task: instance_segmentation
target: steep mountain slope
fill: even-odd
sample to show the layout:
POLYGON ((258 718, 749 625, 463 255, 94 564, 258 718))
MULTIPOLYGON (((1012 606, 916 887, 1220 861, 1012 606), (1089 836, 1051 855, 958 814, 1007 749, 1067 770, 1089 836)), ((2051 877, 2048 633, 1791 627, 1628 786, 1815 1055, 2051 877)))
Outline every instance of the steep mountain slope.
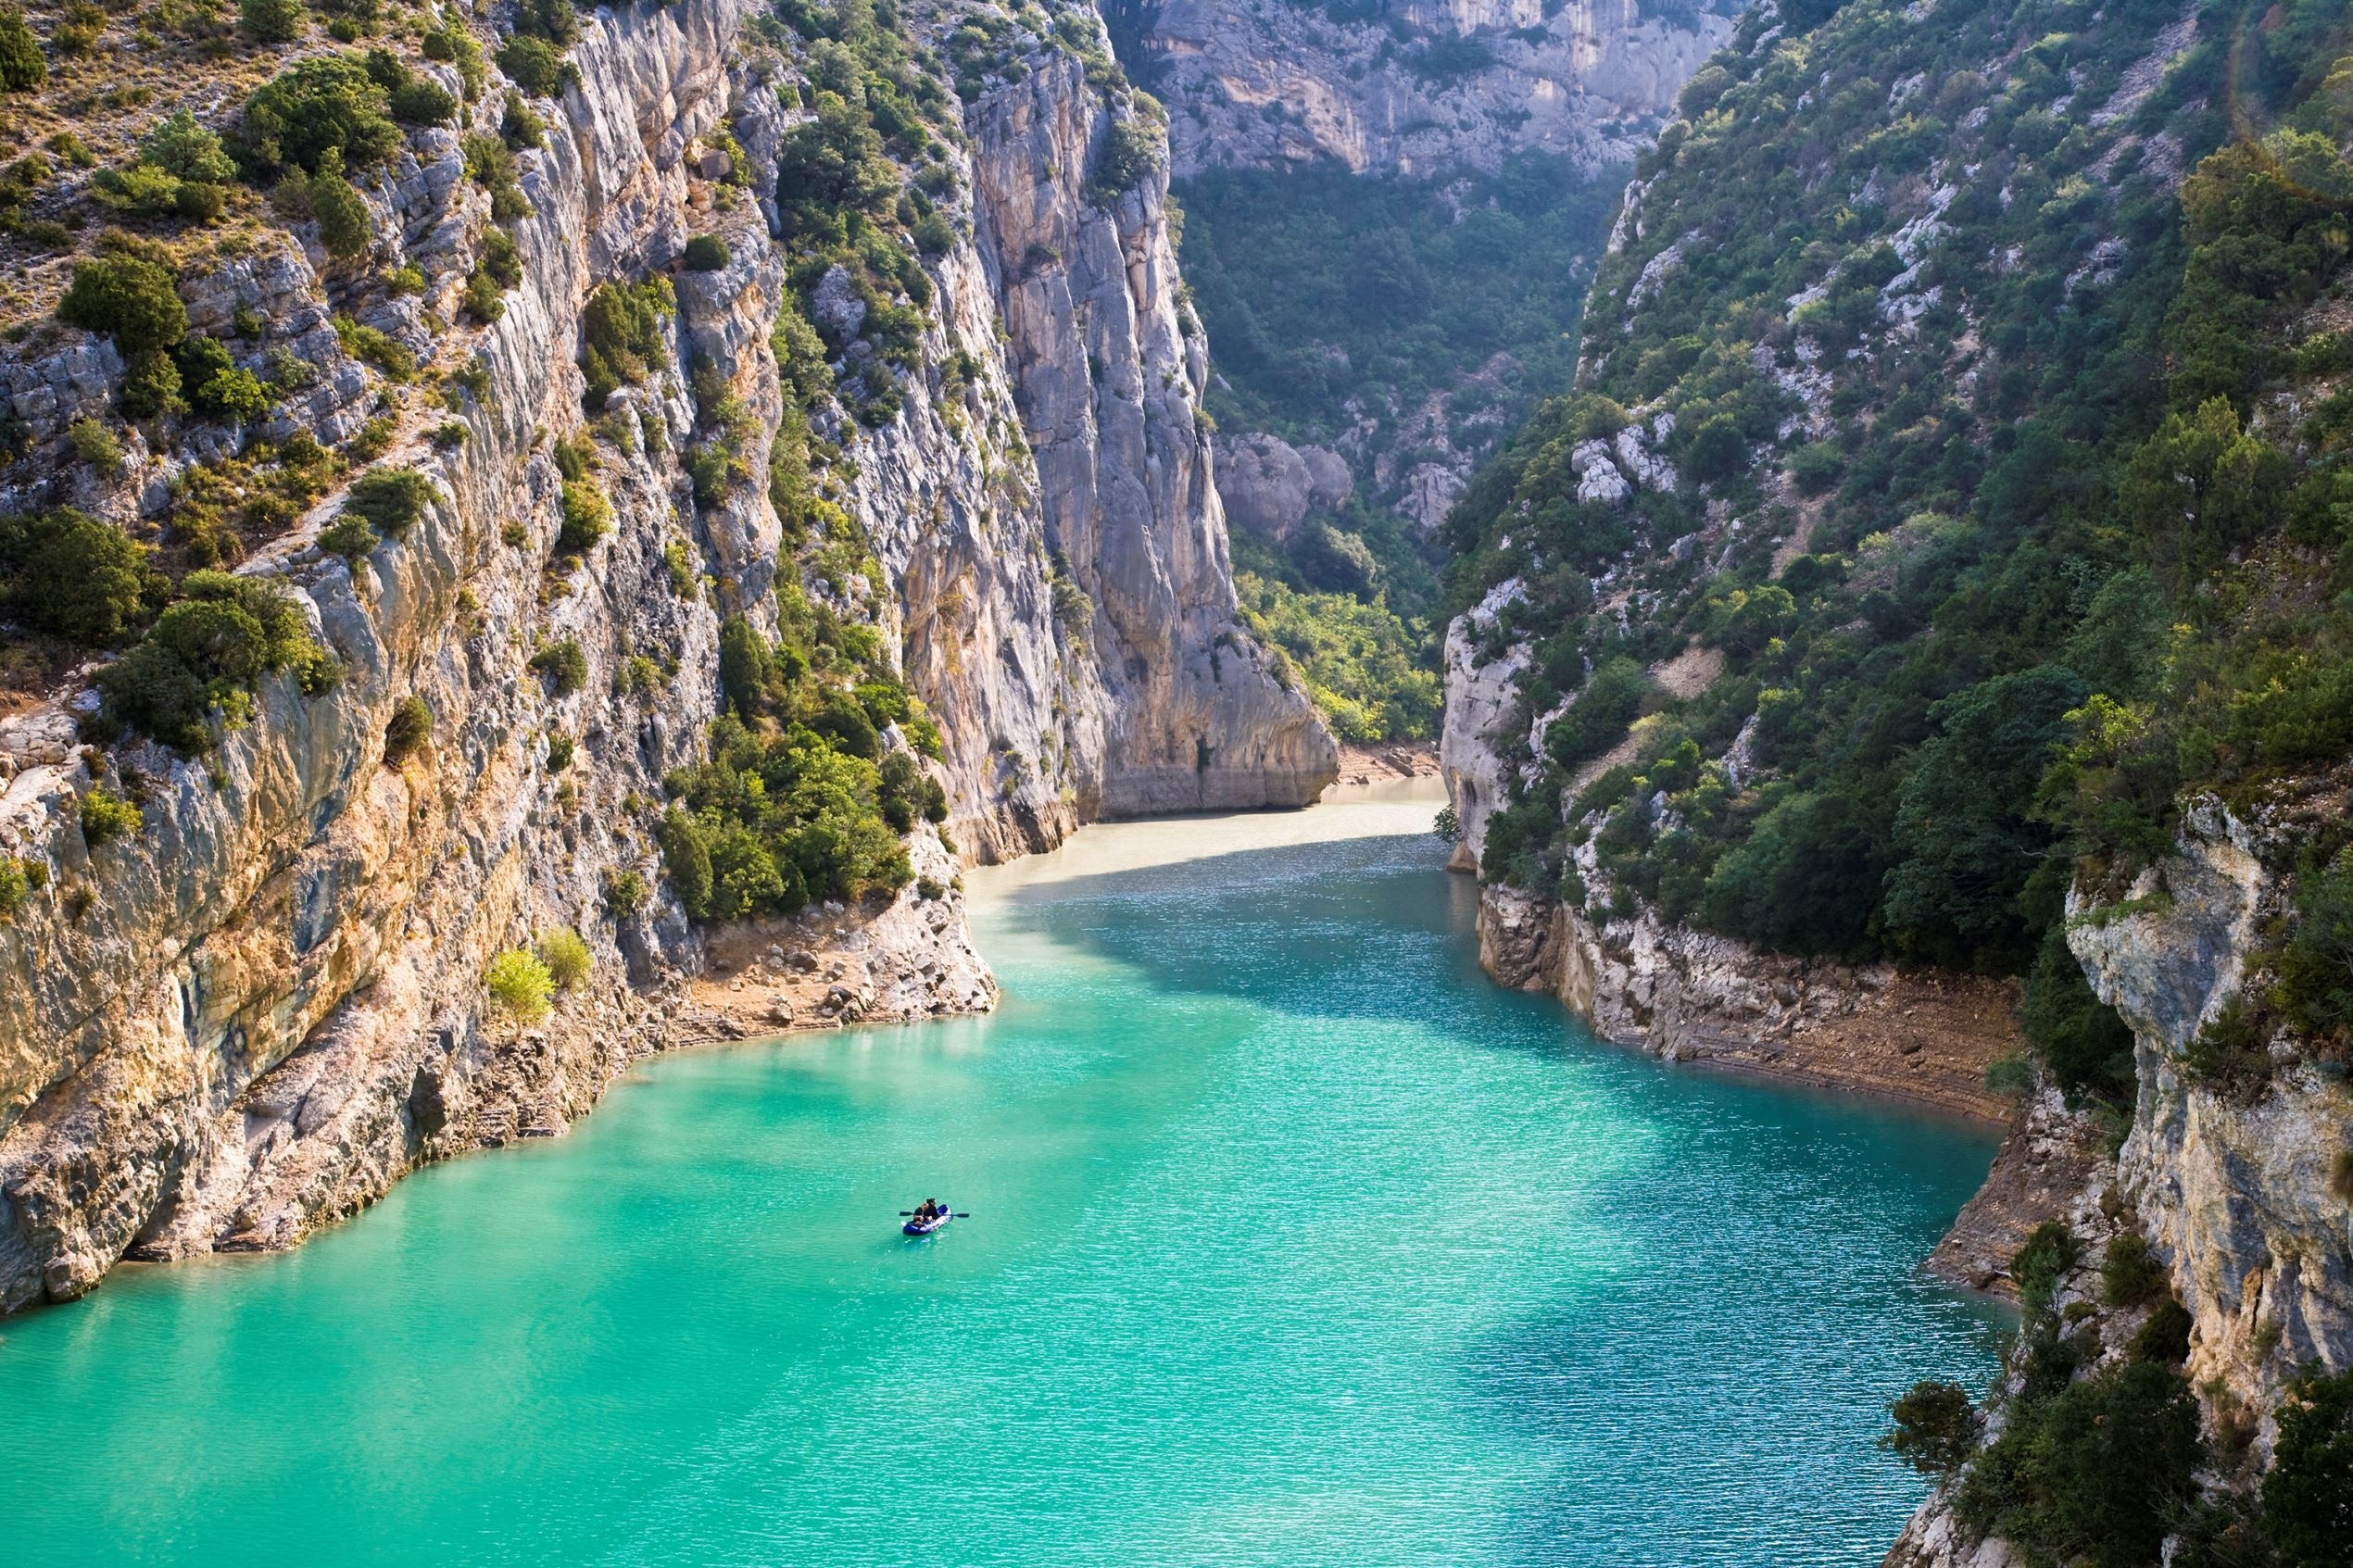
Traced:
POLYGON ((1104 59, 1092 11, 996 19, 961 102, 935 49, 975 12, 687 1, 589 13, 530 6, 501 28, 338 10, 330 41, 299 7, 266 7, 241 46, 199 16, 180 34, 118 38, 77 12, 0 33, 18 144, 6 226, 30 267, 0 371, 16 422, 0 572, 12 633, 0 880, 0 1304, 82 1294, 120 1257, 288 1245, 428 1159, 562 1127, 636 1054, 698 1028, 686 982, 711 962, 824 978, 810 1022, 989 1006, 994 988, 965 935, 955 863, 1048 847, 1089 816, 1183 807, 1302 804, 1332 776, 1333 743, 1238 624, 1199 403, 1203 351, 1176 309, 1157 125, 1104 59))
POLYGON ((2299 1546, 2309 1509, 2347 1506, 2328 1465, 2353 1364, 2341 782, 2347 747, 2342 589, 2345 275, 2353 114, 2347 8, 2316 2, 2263 12, 1925 0, 1803 19, 1771 5, 1745 17, 1638 169, 1589 307, 1577 387, 1542 410, 1456 508, 1446 759, 1462 863, 1482 872, 1489 962, 1508 980, 1555 989, 1615 1033, 1669 1051, 1796 1020, 1782 975, 1844 997, 1960 974, 2020 978, 2026 1058, 1994 1075, 2038 1098, 2028 1144, 2067 1120, 2121 1145, 2008 1267, 2027 1319, 1988 1425, 1952 1390, 1897 1411, 1901 1452, 1957 1483, 1906 1539, 1899 1561, 2151 1562, 2249 1561, 2265 1533, 2285 1562, 2339 1561, 2299 1546), (2151 1435, 2133 1452, 2098 1446, 2108 1426, 2151 1435))

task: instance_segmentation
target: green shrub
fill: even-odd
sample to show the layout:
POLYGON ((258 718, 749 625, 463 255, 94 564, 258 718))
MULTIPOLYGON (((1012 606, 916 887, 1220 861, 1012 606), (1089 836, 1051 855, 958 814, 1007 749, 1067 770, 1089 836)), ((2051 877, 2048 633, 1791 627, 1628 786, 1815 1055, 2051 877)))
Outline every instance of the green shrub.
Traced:
POLYGON ((354 566, 375 548, 379 535, 363 519, 346 512, 340 514, 320 533, 317 543, 321 550, 344 558, 354 566))
POLYGON ((635 284, 602 284, 593 293, 584 309, 582 366, 586 383, 585 401, 591 409, 601 409, 606 398, 622 385, 637 382, 667 361, 667 323, 675 311, 674 296, 667 279, 651 278, 635 284))
POLYGON ((48 869, 44 861, 25 858, 0 856, 0 919, 12 917, 27 903, 32 894, 47 884, 48 869))
POLYGON ((378 329, 359 324, 349 317, 339 315, 333 319, 334 330, 346 351, 358 358, 375 367, 396 384, 414 381, 419 369, 415 357, 396 340, 378 329))
POLYGON ((2189 1353, 2193 1321, 2185 1307, 2170 1297, 2158 1301, 2128 1346, 2128 1353, 2133 1360, 2177 1366, 2185 1361, 2189 1353))
POLYGON ((1099 204, 1105 205, 1142 182, 1161 167, 1164 139, 1160 126, 1140 115, 1115 120, 1108 130, 1091 182, 1099 204))
POLYGON ((267 673, 290 669, 307 694, 323 692, 339 677, 333 662, 310 636, 304 615, 279 583, 207 571, 193 572, 180 585, 185 597, 162 612, 146 638, 95 676, 102 701, 98 721, 100 728, 133 728, 185 753, 199 754, 210 747, 209 719, 218 710, 231 725, 242 721, 252 685, 267 673))
POLYGON ((2131 1104, 2137 1083, 2133 1033, 2112 1008, 2100 1001, 2093 991, 2060 927, 2046 932, 2026 982, 2020 1015, 2024 1035, 2071 1106, 2095 1100, 2121 1106, 2131 1104))
POLYGON ((2340 1042, 2353 1036, 2353 870, 2332 867, 2306 872, 2298 880, 2292 931, 2274 965, 2278 979, 2272 1000, 2297 1029, 2317 1039, 2340 1042))
POLYGON ((484 983, 495 1003, 510 1015, 523 1022, 536 1022, 547 1014, 555 988, 555 982, 546 963, 527 949, 511 947, 496 954, 484 971, 484 983))
POLYGON ((2195 1499, 2194 1474, 2202 1453, 2197 1407, 2181 1373, 2169 1365, 2139 1361, 2092 1374, 2042 1399, 2019 1401, 2003 1433, 1966 1473, 1955 1495, 1955 1512, 1977 1535, 2001 1535, 2036 1565, 2082 1564, 2085 1568, 2145 1568, 2158 1562, 2170 1520, 2195 1499))
POLYGON ((655 832, 663 860, 664 870, 682 908, 691 918, 701 920, 710 914, 714 875, 709 843, 700 824, 692 814, 673 807, 665 813, 655 832))
POLYGON ((376 469, 369 470, 353 483, 343 510, 361 518, 387 536, 399 536, 420 521, 435 493, 427 478, 412 469, 376 469))
POLYGON ((553 96, 565 87, 571 71, 558 49, 540 38, 517 34, 499 49, 496 57, 500 69, 528 94, 545 97, 553 96))
POLYGON ((573 0, 521 0, 516 8, 515 26, 519 32, 546 41, 559 49, 568 47, 578 40, 580 33, 573 0))
POLYGON ((2168 1274, 2154 1248, 2137 1231, 2126 1230, 2108 1242, 2102 1262, 2103 1299, 2111 1308, 2131 1309, 2154 1299, 2168 1288, 2168 1274))
POLYGON ((732 258, 730 248, 724 237, 714 234, 699 234, 689 239, 681 256, 681 263, 686 270, 701 272, 720 270, 728 266, 732 258))
POLYGON ((571 766, 576 750, 576 742, 570 734, 558 730, 552 730, 547 733, 547 766, 551 774, 561 773, 571 766))
POLYGON ((25 21, 20 10, 0 11, 0 91, 23 92, 44 86, 48 76, 45 59, 38 40, 25 21))
POLYGON ((582 646, 574 639, 564 639, 543 647, 529 660, 529 669, 549 679, 558 696, 570 696, 585 684, 588 675, 588 666, 582 646))
POLYGON ((239 139, 245 159, 259 174, 272 174, 288 166, 314 174, 327 153, 338 154, 342 168, 365 169, 389 157, 403 144, 402 132, 390 117, 388 96, 358 56, 328 55, 302 60, 254 92, 245 103, 239 139))
POLYGON ((171 357, 158 349, 147 349, 126 354, 126 369, 120 394, 120 408, 126 417, 134 420, 177 415, 186 413, 188 406, 181 395, 182 379, 171 357))
POLYGON ((1967 1391, 1956 1383, 1923 1380, 1890 1404, 1893 1429, 1879 1439, 1879 1446, 1922 1474, 1940 1478, 1953 1474, 1977 1449, 1983 1424, 1967 1391))
POLYGON ((459 107, 458 101, 438 85, 421 80, 405 82, 388 92, 387 107, 393 118, 402 124, 433 127, 448 125, 456 117, 459 107))
POLYGON ((546 125, 520 94, 509 94, 505 100, 501 119, 500 136, 509 147, 517 151, 542 148, 546 144, 546 125))
POLYGON ((102 787, 93 789, 80 798, 81 823, 85 842, 93 849, 118 836, 135 835, 143 824, 142 811, 136 804, 102 787))
POLYGON ((2278 1553, 2280 1568, 2334 1568, 2343 1562, 2346 1543, 2353 1540, 2353 1372, 2326 1376, 2312 1369, 2292 1384, 2279 1408, 2274 1461, 2261 1486, 2264 1525, 2278 1553))
POLYGON ((31 629, 95 647, 111 645, 145 620, 159 604, 168 584, 146 564, 146 550, 114 524, 69 508, 45 513, 0 517, 0 599, 13 617, 31 629))
POLYGON ((58 319, 72 326, 111 336, 124 355, 171 349, 187 334, 188 320, 172 274, 158 263, 132 256, 116 255, 76 264, 73 277, 57 309, 58 319))
POLYGON ((239 0, 239 20, 241 28, 249 38, 263 44, 283 44, 291 42, 300 36, 306 26, 307 11, 300 0, 239 0))
POLYGON ((320 155, 318 171, 305 181, 303 190, 311 214, 320 226, 321 243, 332 256, 347 258, 366 254, 373 245, 372 216, 364 196, 343 176, 341 155, 333 148, 320 155))
POLYGON ((84 418, 74 420, 68 428, 68 441, 80 458, 104 477, 111 478, 120 473, 125 459, 124 448, 107 426, 94 419, 84 418))
POLYGON ((560 552, 585 553, 607 536, 612 527, 613 510, 610 502, 598 486, 586 480, 564 480, 560 486, 562 521, 557 543, 560 552))
POLYGON ((383 761, 387 766, 397 767, 424 747, 431 738, 434 721, 433 711, 421 696, 411 693, 395 706, 384 728, 383 761))
POLYGON ((1638 713, 1651 684, 1640 664, 1621 654, 1601 661, 1567 713, 1548 725, 1543 738, 1547 755, 1564 771, 1573 771, 1617 743, 1638 713))
POLYGON ((2081 1259, 2081 1244, 2071 1231, 2061 1222, 2047 1221, 2038 1225, 2014 1256, 2009 1272, 2018 1292, 2022 1309, 2030 1318, 2047 1311, 2057 1289, 2081 1259))
POLYGON ((640 911, 649 900, 650 892, 644 876, 633 868, 608 871, 603 880, 603 900, 605 909, 615 920, 626 920, 640 911))
POLYGON ((503 288, 487 271, 478 269, 469 276, 460 297, 460 307, 475 320, 486 324, 497 321, 504 315, 503 288))
POLYGON ((575 989, 589 976, 593 967, 593 956, 586 943, 575 931, 560 929, 542 935, 538 943, 539 953, 556 987, 566 992, 575 989))

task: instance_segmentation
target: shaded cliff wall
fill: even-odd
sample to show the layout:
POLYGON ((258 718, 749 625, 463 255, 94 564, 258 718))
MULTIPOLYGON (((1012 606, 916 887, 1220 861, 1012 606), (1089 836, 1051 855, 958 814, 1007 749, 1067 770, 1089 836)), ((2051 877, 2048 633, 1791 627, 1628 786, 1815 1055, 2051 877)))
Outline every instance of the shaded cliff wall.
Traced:
MULTIPOLYGON (((651 834, 665 772, 694 757, 718 701, 717 629, 728 612, 771 625, 782 531, 761 484, 698 509, 681 457, 702 418, 686 368, 713 366, 750 427, 747 468, 761 473, 782 405, 770 338, 787 270, 773 239, 773 148, 799 118, 743 47, 744 0, 688 0, 586 19, 547 147, 519 159, 532 215, 509 223, 523 269, 494 326, 461 325, 455 302, 491 227, 488 194, 465 177, 459 133, 495 131, 496 91, 456 131, 418 132, 386 173, 363 181, 382 263, 424 272, 422 296, 362 304, 362 318, 469 389, 447 407, 396 389, 345 356, 326 320, 353 283, 275 230, 183 288, 195 315, 250 310, 322 370, 280 422, 335 441, 380 406, 396 420, 388 463, 415 467, 436 492, 420 522, 351 564, 315 545, 340 492, 240 570, 282 580, 343 671, 317 695, 279 675, 209 757, 77 747, 72 704, 0 723, 0 847, 44 865, 48 885, 0 929, 0 1309, 81 1295, 119 1259, 283 1246, 372 1199, 415 1164, 475 1146, 560 1132, 630 1060, 673 1038, 704 947, 661 884, 651 834), (551 560, 560 515, 554 442, 581 427, 580 312, 593 286, 670 267, 693 232, 728 240, 724 269, 679 273, 672 363, 613 398, 598 425, 615 527, 573 568, 551 560), (596 970, 544 1022, 522 1027, 488 1010, 480 976, 494 952, 560 926, 587 935, 596 970), (694 144, 726 122, 761 165, 752 203, 713 190, 694 144), (145 797, 139 832, 95 846, 79 829, 76 802, 95 783, 145 797), (430 745, 396 767, 383 760, 386 721, 413 694, 434 712, 430 745), (531 669, 536 650, 576 642, 588 677, 573 689, 531 669), (643 909, 611 913, 607 878, 633 871, 655 887, 643 909)), ((1207 450, 1193 426, 1201 358, 1177 331, 1157 177, 1109 212, 1084 207, 1077 183, 1109 117, 1084 80, 1042 59, 1031 80, 975 107, 977 155, 944 203, 960 238, 929 266, 938 301, 899 413, 855 442, 845 501, 880 559, 885 585, 804 583, 844 616, 880 625, 944 731, 940 770, 962 852, 991 859, 1049 847, 1091 815, 1180 807, 1305 804, 1334 773, 1334 746, 1303 697, 1281 689, 1237 626, 1207 450), (1064 282, 1021 278, 1002 264, 1007 234, 1063 236, 1064 282), (1055 549, 1093 602, 1086 617, 1057 615, 1055 549), (976 368, 951 389, 942 367, 961 348, 976 368)), ((868 1020, 988 1007, 995 990, 970 942, 943 839, 919 823, 907 845, 919 882, 882 907, 812 910, 788 939, 856 947, 875 997, 868 1020)), ((8 378, 57 427, 107 397, 107 346, 59 328, 31 344, 8 378)), ((137 457, 111 507, 137 509, 193 452, 137 457)))

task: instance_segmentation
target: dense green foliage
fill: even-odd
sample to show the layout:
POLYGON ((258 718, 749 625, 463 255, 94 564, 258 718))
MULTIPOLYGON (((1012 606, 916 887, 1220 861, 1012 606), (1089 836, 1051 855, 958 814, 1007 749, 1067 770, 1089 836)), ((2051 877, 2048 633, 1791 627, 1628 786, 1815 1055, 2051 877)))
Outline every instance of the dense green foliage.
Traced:
POLYGON ((390 98, 360 56, 331 55, 304 59, 256 91, 246 101, 240 130, 239 153, 256 175, 273 175, 288 167, 315 174, 324 155, 337 154, 344 168, 361 169, 387 158, 402 143, 402 133, 391 115, 390 98))
POLYGON ((1616 185, 1578 177, 1565 160, 1523 154, 1498 174, 1442 182, 1359 177, 1334 164, 1298 171, 1209 169, 1183 182, 1182 262, 1226 383, 1211 399, 1220 425, 1273 432, 1294 440, 1330 440, 1353 424, 1352 401, 1392 420, 1501 354, 1502 398, 1478 401, 1513 420, 1536 397, 1569 380, 1583 286, 1605 240, 1616 185))
POLYGON ((110 646, 159 610, 170 584, 145 562, 147 552, 113 523, 68 508, 39 514, 0 516, 0 606, 20 625, 87 646, 110 646))
MULTIPOLYGON (((2322 87, 2349 34, 2344 0, 2283 5, 2259 28, 2222 7, 2200 15, 2194 46, 2157 88, 2098 118, 2171 7, 1959 0, 1919 20, 1888 0, 1856 0, 1802 32, 1767 41, 1754 14, 1685 94, 1685 115, 1642 165, 1641 229, 1595 282, 1578 392, 1547 404, 1475 483, 1449 524, 1457 606, 1515 574, 1529 584, 1490 644, 1531 643, 1526 713, 1578 699, 1547 737, 1539 780, 1497 823, 1485 871, 1581 900, 1567 851, 1591 839, 1613 897, 1792 951, 1891 957, 2029 976, 2026 1022, 2039 1052, 2072 1098, 2119 1100, 2131 1091, 2130 1036, 2086 989, 2057 931, 2074 867, 2113 890, 2170 841, 2180 799, 2198 786, 2242 797, 2353 747, 2353 613, 2333 563, 2353 533, 2337 336, 2291 330, 2345 263, 2353 93, 2322 87), (1579 497, 1597 441, 1640 440, 1675 469, 1617 500, 1579 497), (1696 696, 1629 691, 1629 676, 1696 646, 1721 653, 1723 671, 1696 696), (2256 418, 2262 397, 2313 382, 2303 420, 2256 418), (2142 150, 2162 132, 2195 168, 2179 191, 2142 150), (1630 764, 1584 776, 1631 729, 1630 764)), ((2325 892, 2309 895, 2296 1016, 2320 1023, 2346 988, 2325 892)))
POLYGON ((26 22, 20 9, 12 8, 0 13, 0 91, 21 92, 44 86, 47 80, 47 64, 37 38, 26 22))
POLYGON ((180 585, 181 598, 160 613, 144 639, 95 676, 103 704, 94 724, 102 734, 133 730, 191 755, 209 749, 214 721, 234 728, 247 720, 252 694, 265 676, 288 671, 306 694, 322 692, 337 679, 337 666, 309 634, 308 622, 293 598, 277 583, 212 571, 192 572, 180 585))
POLYGON ((1424 658, 1428 626, 1403 621, 1378 602, 1370 604, 1346 594, 1301 592, 1245 571, 1236 574, 1237 590, 1244 621, 1260 643, 1283 652, 1339 737, 1355 741, 1432 738, 1438 733, 1442 695, 1438 678, 1424 658))
POLYGON ((2279 1568, 2319 1568, 2343 1562, 2347 1542, 2353 1542, 2353 1372, 2324 1377, 2313 1372, 2296 1381, 2281 1408, 2274 1461, 2261 1486, 2264 1529, 2278 1554, 2279 1568))
POLYGON ((698 919, 735 919, 794 911, 817 898, 850 899, 903 887, 912 875, 900 837, 921 818, 946 820, 945 794, 906 750, 887 748, 883 731, 897 724, 917 744, 937 748, 937 734, 917 701, 885 662, 871 629, 843 622, 794 592, 785 596, 784 636, 771 646, 739 617, 723 629, 720 677, 729 710, 711 726, 709 760, 673 774, 666 783, 674 801, 657 834, 673 886, 688 913, 698 919))
POLYGON ((607 397, 623 385, 641 382, 647 374, 668 362, 668 325, 675 311, 674 295, 668 279, 652 277, 635 284, 604 283, 592 293, 582 313, 582 364, 586 382, 585 402, 591 412, 601 409, 607 397))
POLYGON ((1976 1531, 2001 1535, 2035 1568, 2144 1568, 2156 1563, 2171 1521, 2184 1512, 2194 1499, 2192 1474, 2202 1453, 2197 1409, 2185 1378, 2171 1365, 2138 1360, 2091 1374, 2043 1398, 2016 1400, 2004 1433, 1977 1458, 1956 1495, 1956 1512, 1976 1531))
POLYGON ((1954 1474, 1977 1449, 1982 1423, 1966 1389, 1950 1382, 1926 1380, 1890 1403, 1892 1428, 1881 1440, 1881 1446, 1920 1473, 1940 1477, 1954 1474))

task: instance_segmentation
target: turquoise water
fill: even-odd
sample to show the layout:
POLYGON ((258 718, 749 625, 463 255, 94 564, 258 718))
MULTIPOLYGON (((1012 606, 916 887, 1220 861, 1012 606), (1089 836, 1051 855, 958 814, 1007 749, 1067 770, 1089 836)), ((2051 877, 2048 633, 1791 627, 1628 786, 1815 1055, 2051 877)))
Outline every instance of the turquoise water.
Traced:
POLYGON ((0 1324, 0 1532, 9 1562, 946 1564, 1856 1564, 1876 1562, 1921 1489, 1873 1447, 1884 1399, 1923 1374, 1981 1380, 1993 1365, 1993 1317, 1912 1273, 1987 1165, 1989 1135, 1902 1110, 1680 1070, 1587 1040, 1552 1003, 1497 992, 1476 972, 1466 884, 1440 872, 1428 839, 1373 837, 1039 885, 983 909, 981 938, 1007 989, 995 1017, 685 1054, 643 1068, 568 1138, 440 1166, 295 1254, 122 1273, 86 1302, 0 1324), (893 1212, 929 1193, 974 1211, 936 1239, 901 1241, 893 1212))

